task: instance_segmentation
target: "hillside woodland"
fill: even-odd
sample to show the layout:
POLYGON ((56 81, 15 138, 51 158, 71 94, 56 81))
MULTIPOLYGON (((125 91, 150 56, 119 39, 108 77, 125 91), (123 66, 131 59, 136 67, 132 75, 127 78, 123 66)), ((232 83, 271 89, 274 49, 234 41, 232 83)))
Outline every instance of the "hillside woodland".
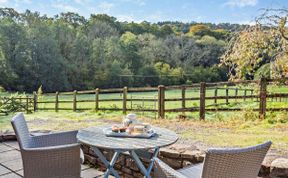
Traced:
POLYGON ((211 82, 227 80, 228 66, 219 66, 220 58, 224 53, 227 47, 227 42, 235 32, 243 30, 246 26, 242 25, 225 23, 221 24, 169 22, 150 23, 145 21, 140 23, 128 22, 119 22, 116 18, 103 14, 92 14, 88 19, 76 13, 64 13, 51 17, 27 10, 26 12, 20 13, 10 8, 0 8, 0 83, 6 90, 30 92, 36 90, 41 86, 44 92, 71 90, 76 89, 93 89, 97 87, 103 88, 129 86, 155 86, 161 84, 167 85, 180 84, 188 84, 203 81, 211 82))

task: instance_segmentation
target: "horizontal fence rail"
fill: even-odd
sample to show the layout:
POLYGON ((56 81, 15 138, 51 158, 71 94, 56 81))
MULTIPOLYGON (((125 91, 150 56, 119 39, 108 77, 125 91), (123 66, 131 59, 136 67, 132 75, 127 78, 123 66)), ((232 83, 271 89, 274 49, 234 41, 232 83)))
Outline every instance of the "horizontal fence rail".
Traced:
POLYGON ((33 101, 33 110, 55 110, 56 112, 60 110, 66 110, 81 111, 85 110, 106 111, 122 111, 124 114, 131 111, 148 112, 153 112, 158 113, 158 118, 165 118, 165 113, 170 112, 179 112, 183 113, 188 112, 199 112, 199 118, 205 120, 205 112, 212 112, 223 111, 227 112, 234 111, 241 111, 245 108, 241 108, 227 107, 234 102, 246 102, 246 101, 259 103, 258 108, 252 108, 251 110, 259 113, 259 117, 265 117, 266 111, 288 111, 288 108, 267 108, 267 102, 269 99, 272 101, 283 98, 288 98, 288 93, 267 93, 267 86, 275 82, 284 81, 282 80, 267 80, 263 77, 261 80, 229 82, 205 83, 204 82, 190 85, 168 86, 161 85, 157 87, 131 88, 124 87, 124 88, 101 89, 97 88, 93 90, 66 92, 47 93, 42 96, 34 92, 31 101, 33 101), (131 95, 138 93, 139 92, 151 92, 148 96, 136 97, 131 95), (167 92, 171 91, 171 90, 179 92, 180 96, 167 96, 167 92), (168 108, 169 104, 174 102, 178 102, 181 107, 168 108), (110 94, 117 96, 117 98, 104 97, 110 94), (198 102, 197 106, 191 106, 190 102, 198 102), (187 94, 192 91, 196 93, 192 96, 187 94), (50 99, 45 100, 40 98, 44 96, 50 99), (210 92, 213 96, 208 96, 206 92, 210 92), (243 88, 236 87, 237 85, 245 86, 243 88), (63 103, 69 106, 67 107, 62 107, 63 103), (39 105, 49 105, 49 107, 43 107, 39 105), (112 105, 107 108, 107 103, 112 105), (250 85, 250 89, 246 87, 250 85), (150 108, 146 107, 148 104, 150 108))

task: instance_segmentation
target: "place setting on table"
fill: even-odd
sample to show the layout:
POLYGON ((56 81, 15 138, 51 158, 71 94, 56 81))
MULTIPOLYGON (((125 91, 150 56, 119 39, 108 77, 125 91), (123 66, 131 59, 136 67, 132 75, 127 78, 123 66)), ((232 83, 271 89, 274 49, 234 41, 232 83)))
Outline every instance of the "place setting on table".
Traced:
POLYGON ((93 126, 80 130, 77 135, 78 142, 85 144, 90 146, 94 152, 104 164, 107 169, 104 175, 105 178, 112 174, 117 178, 120 178, 119 174, 113 167, 117 160, 120 154, 127 153, 134 159, 138 167, 142 173, 145 177, 150 178, 150 174, 152 170, 154 162, 154 158, 158 157, 159 149, 162 147, 168 146, 174 143, 179 139, 176 133, 170 130, 163 128, 153 126, 148 123, 144 123, 139 121, 136 114, 131 113, 123 118, 122 124, 105 125, 97 126, 93 126), (147 169, 143 164, 139 156, 139 152, 146 151, 151 152, 150 163, 147 169), (105 149, 110 150, 115 152, 110 162, 108 161, 100 150, 101 149, 105 149))

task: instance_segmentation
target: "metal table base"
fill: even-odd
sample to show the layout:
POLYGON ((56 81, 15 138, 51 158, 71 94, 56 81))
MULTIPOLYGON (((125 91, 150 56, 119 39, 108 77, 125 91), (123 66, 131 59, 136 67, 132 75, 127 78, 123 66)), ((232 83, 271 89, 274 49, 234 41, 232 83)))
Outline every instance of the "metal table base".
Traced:
POLYGON ((151 178, 150 174, 153 168, 154 162, 154 158, 156 158, 157 157, 159 152, 159 148, 155 148, 152 157, 150 158, 150 162, 148 168, 145 167, 141 161, 139 157, 134 150, 114 150, 115 152, 110 162, 106 159, 102 152, 96 147, 92 147, 92 148, 95 153, 104 164, 107 169, 105 173, 104 174, 104 178, 109 178, 107 177, 111 174, 115 176, 116 178, 120 178, 119 174, 118 173, 114 168, 114 166, 120 154, 124 152, 128 152, 130 156, 134 159, 138 167, 144 176, 146 178, 151 178))

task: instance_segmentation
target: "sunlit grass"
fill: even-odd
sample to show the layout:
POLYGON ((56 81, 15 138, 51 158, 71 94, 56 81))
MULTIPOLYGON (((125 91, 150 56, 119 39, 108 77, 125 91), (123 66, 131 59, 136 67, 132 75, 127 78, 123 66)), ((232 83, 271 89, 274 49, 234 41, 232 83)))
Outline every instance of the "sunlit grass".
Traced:
MULTIPOLYGON (((166 119, 157 119, 157 113, 135 112, 144 122, 148 122, 154 125, 168 128, 175 131, 180 136, 182 140, 203 142, 209 146, 218 147, 244 147, 257 144, 267 140, 273 141, 272 147, 283 153, 288 153, 288 114, 285 112, 267 112, 267 116, 265 120, 260 120, 257 112, 253 112, 251 108, 258 108, 260 103, 255 100, 248 99, 245 101, 240 99, 236 100, 235 99, 228 101, 231 103, 223 107, 233 108, 236 107, 243 108, 243 111, 233 112, 206 112, 206 117, 205 121, 199 121, 199 112, 186 112, 187 120, 181 120, 177 119, 180 113, 166 113, 166 119)), ((95 112, 95 103, 78 103, 77 108, 92 108, 84 112, 62 111, 56 112, 53 110, 49 111, 38 111, 31 114, 25 114, 29 126, 31 130, 52 130, 56 131, 71 130, 75 130, 98 125, 120 123, 124 115, 121 111, 107 111, 95 112)), ((10 120, 14 114, 6 116, 0 116, 0 131, 11 130, 10 120)), ((267 107, 288 107, 288 101, 282 100, 280 103, 279 100, 268 100, 267 107)), ((144 92, 140 93, 130 93, 128 98, 132 96, 134 98, 149 97, 156 98, 157 92, 144 92)), ((127 103, 128 108, 144 105, 148 107, 157 108, 157 103, 151 102, 138 102, 131 103, 127 103)), ((181 91, 173 90, 166 91, 166 98, 177 98, 181 97, 181 91)), ((122 108, 122 102, 102 102, 99 107, 110 107, 112 106, 122 108)), ((268 90, 274 92, 288 92, 287 87, 281 86, 282 87, 272 86, 268 90)), ((101 99, 116 98, 120 98, 123 96, 115 94, 104 94, 100 95, 101 99)), ((166 108, 177 108, 181 107, 181 102, 167 102, 166 108)), ((192 90, 188 90, 185 97, 199 97, 199 91, 192 90)), ((95 95, 77 95, 77 100, 81 100, 94 99, 95 95)), ((54 101, 56 97, 43 95, 39 100, 46 100, 54 101)), ((199 102, 186 102, 186 107, 194 107, 199 105, 199 102)), ((39 104, 39 107, 49 107, 54 108, 56 104, 39 104)), ((72 108, 72 103, 61 104, 58 107, 72 108)), ((60 96, 60 100, 72 100, 72 96, 60 96)), ((208 90, 206 96, 213 96, 214 90, 208 90)), ((213 104, 214 100, 208 100, 205 105, 213 104)), ((224 103, 226 100, 220 100, 217 102, 224 103)), ((225 92, 220 92, 219 95, 225 95, 225 92)), ((8 93, 4 93, 3 95, 8 96, 8 93)))

